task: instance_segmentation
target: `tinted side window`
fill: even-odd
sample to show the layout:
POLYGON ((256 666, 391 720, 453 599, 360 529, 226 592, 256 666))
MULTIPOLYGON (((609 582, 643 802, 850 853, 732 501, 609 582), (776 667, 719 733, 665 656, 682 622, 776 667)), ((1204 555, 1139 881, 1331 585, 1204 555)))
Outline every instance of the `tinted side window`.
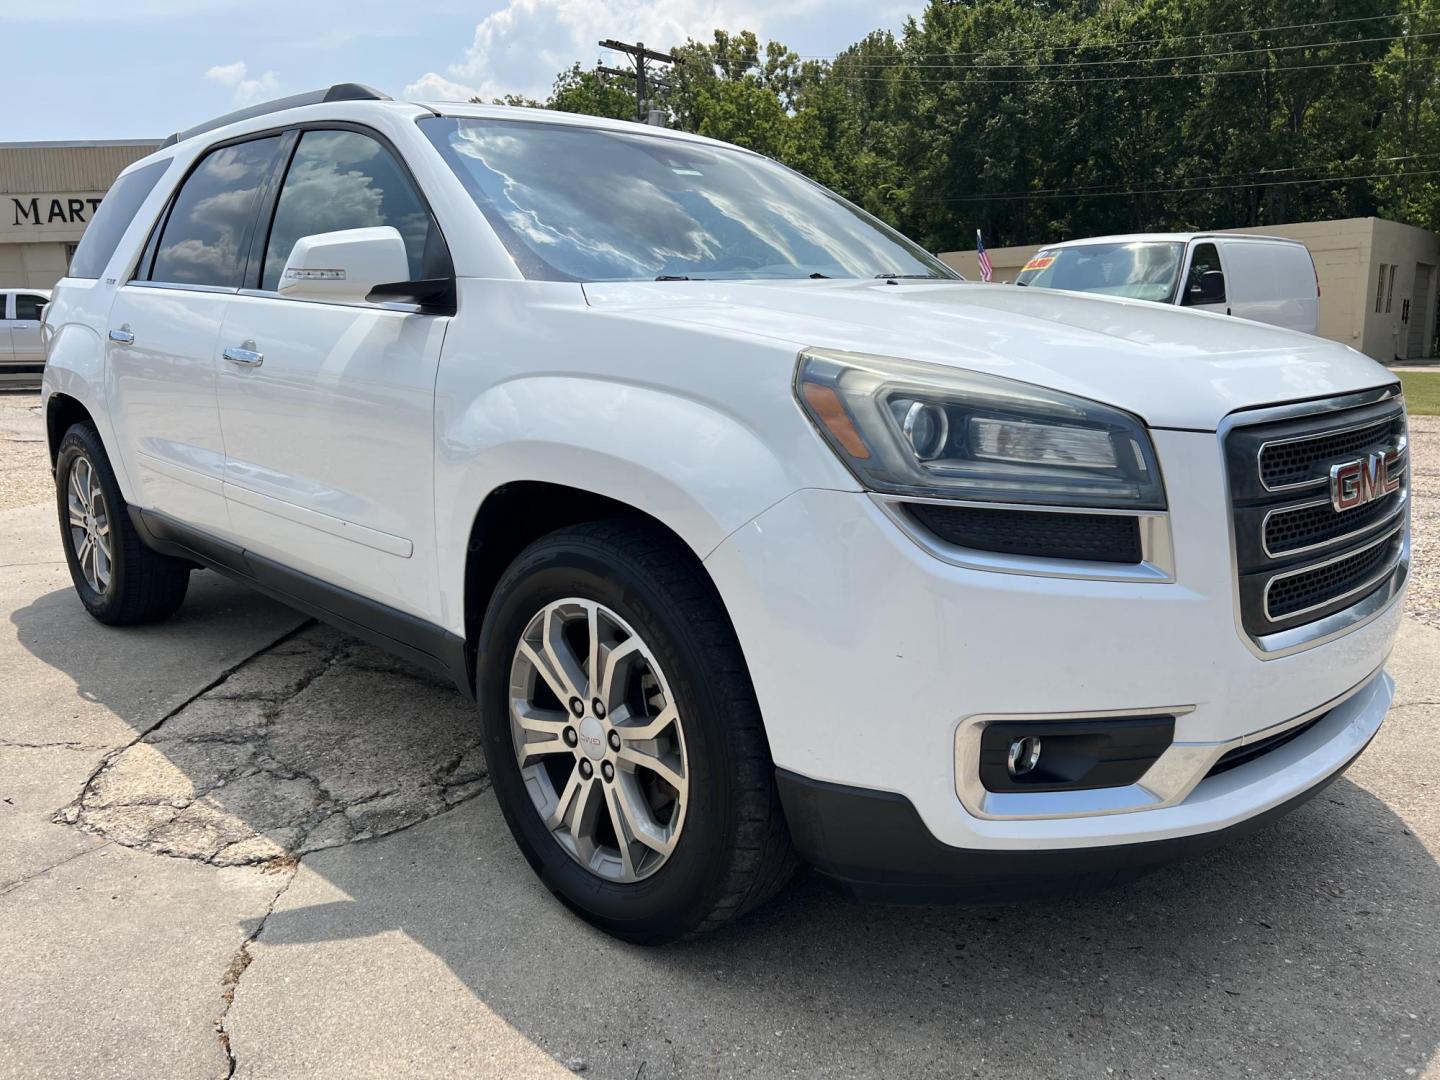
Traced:
POLYGON ((103 272, 120 240, 139 208, 171 163, 167 158, 121 176, 109 190, 93 215, 74 253, 68 274, 76 278, 98 278, 103 272))
POLYGON ((439 239, 434 222, 406 173, 385 146, 366 135, 351 131, 310 130, 303 133, 281 189, 266 250, 261 289, 274 290, 295 243, 304 236, 335 231, 388 225, 397 229, 404 240, 412 280, 450 273, 427 268, 426 248, 430 248, 433 263, 439 239))
POLYGON ((280 139, 276 136, 216 149, 206 156, 186 180, 176 197, 158 245, 150 279, 162 282, 239 288, 241 284, 248 241, 255 217, 257 196, 270 171, 280 139))
POLYGON ((41 310, 48 301, 45 297, 32 294, 15 294, 15 320, 39 320, 41 316, 41 310))

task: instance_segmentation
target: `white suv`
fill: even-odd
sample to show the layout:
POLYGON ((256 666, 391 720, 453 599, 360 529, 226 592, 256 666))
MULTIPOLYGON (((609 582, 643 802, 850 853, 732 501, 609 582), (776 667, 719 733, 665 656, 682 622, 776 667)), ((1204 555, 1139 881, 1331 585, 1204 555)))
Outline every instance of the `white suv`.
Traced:
POLYGON ((99 210, 47 312, 46 412, 66 552, 81 601, 102 622, 135 623, 173 613, 196 566, 227 574, 452 678, 476 698, 495 792, 522 851, 548 887, 586 919, 629 940, 660 941, 720 924, 771 896, 800 858, 863 894, 918 899, 1109 881, 1286 810, 1341 773, 1377 731, 1393 693, 1382 667, 1396 632, 1409 557, 1404 405, 1391 375, 1352 349, 1290 332, 1138 302, 962 282, 923 250, 839 198, 763 156, 701 138, 619 122, 519 109, 401 103, 347 84, 231 116, 182 134, 122 175, 99 210))

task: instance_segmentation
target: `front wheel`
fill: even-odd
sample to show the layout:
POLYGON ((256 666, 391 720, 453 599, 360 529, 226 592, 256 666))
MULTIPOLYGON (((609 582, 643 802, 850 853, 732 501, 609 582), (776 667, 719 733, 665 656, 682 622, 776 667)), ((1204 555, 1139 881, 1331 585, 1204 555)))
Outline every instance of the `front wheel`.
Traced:
POLYGON ((169 616, 181 605, 187 592, 190 564, 158 553, 145 546, 129 517, 128 509, 96 428, 88 422, 73 425, 61 440, 56 463, 57 502, 62 541, 75 589, 87 611, 103 624, 123 625, 155 621, 169 616))
POLYGON ((489 768, 506 819, 528 861, 556 896, 588 921, 627 940, 654 944, 716 927, 762 903, 783 885, 794 866, 757 703, 732 628, 704 571, 688 551, 658 530, 632 522, 601 522, 566 529, 539 540, 519 556, 499 581, 482 630, 477 688, 489 768))

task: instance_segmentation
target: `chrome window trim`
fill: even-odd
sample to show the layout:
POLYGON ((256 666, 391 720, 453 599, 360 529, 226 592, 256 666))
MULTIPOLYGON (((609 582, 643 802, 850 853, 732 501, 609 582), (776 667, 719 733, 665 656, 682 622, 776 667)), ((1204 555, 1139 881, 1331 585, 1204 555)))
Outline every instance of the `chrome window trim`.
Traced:
POLYGON ((1026 576, 1138 583, 1171 583, 1176 581, 1169 512, 1165 510, 1136 511, 1116 508, 1040 505, 893 495, 869 492, 870 499, 916 544, 939 560, 962 568, 1026 576), (1139 521, 1142 562, 1126 564, 1006 554, 963 547, 943 541, 904 512, 905 504, 915 504, 984 509, 1129 517, 1139 521))
POLYGON ((1284 733, 1335 709, 1371 685, 1382 674, 1383 662, 1359 682, 1321 705, 1261 729, 1217 742, 1173 742, 1133 785, 1068 792, 998 793, 985 789, 979 775, 980 748, 983 729, 990 723, 1035 721, 1039 722, 1170 715, 1178 719, 1195 711, 1195 706, 1055 713, 977 714, 962 719, 955 730, 955 791, 962 805, 973 817, 988 820, 1044 820, 1104 816, 1164 808, 1184 801, 1209 773, 1219 759, 1232 750, 1284 733))
POLYGON ((1404 402, 1399 383, 1341 396, 1234 412, 1223 418, 1215 433, 1223 469, 1227 478, 1225 506, 1232 584, 1232 618, 1237 635, 1248 650, 1260 660, 1277 659, 1326 644, 1360 629, 1386 614, 1403 593, 1410 561, 1409 504, 1401 527, 1405 538, 1390 581, 1351 607, 1302 626, 1258 637, 1252 636, 1243 625, 1235 533, 1234 504, 1228 489, 1228 459, 1225 440, 1233 429, 1276 421, 1337 412, 1393 400, 1404 402))
POLYGON ((235 295, 240 291, 237 287, 229 287, 201 284, 173 283, 169 282, 146 280, 131 280, 124 283, 124 287, 136 287, 140 288, 211 293, 216 294, 235 295))
MULTIPOLYGON (((1365 422, 1287 438, 1268 440, 1260 445, 1256 453, 1256 467, 1261 485, 1267 492, 1276 493, 1316 486, 1327 482, 1325 477, 1289 484, 1272 486, 1265 481, 1262 463, 1263 457, 1267 449, 1272 446, 1284 446, 1359 430, 1392 422, 1400 413, 1372 419, 1365 422)), ((1402 435, 1401 446, 1407 440, 1402 435)))
POLYGON ((1269 559, 1276 560, 1294 557, 1343 543, 1367 532, 1378 529, 1392 522, 1396 516, 1404 512, 1409 498, 1408 487, 1403 486, 1397 493, 1396 506, 1382 517, 1366 526, 1327 540, 1276 553, 1270 549, 1267 536, 1269 522, 1272 516, 1320 506, 1332 506, 1330 498, 1314 500, 1290 506, 1273 508, 1266 513, 1261 524, 1261 548, 1269 559))
POLYGON ((1326 567, 1363 554, 1383 544, 1390 543, 1400 531, 1401 525, 1396 525, 1384 534, 1361 546, 1323 560, 1273 575, 1267 582, 1263 594, 1264 615, 1269 622, 1279 622, 1298 617, 1332 605, 1373 587, 1394 570, 1404 552, 1404 543, 1394 559, 1387 561, 1384 570, 1373 575, 1364 583, 1324 601, 1277 618, 1270 614, 1269 605, 1270 591, 1276 582, 1326 567))
MULTIPOLYGON (((309 304, 331 307, 342 307, 354 310, 377 312, 386 311, 404 314, 423 314, 422 307, 418 303, 354 301, 328 300, 319 298, 287 296, 277 291, 246 288, 237 289, 237 295, 245 297, 274 300, 282 300, 288 303, 309 304)), ((448 317, 440 314, 435 317, 448 317)))

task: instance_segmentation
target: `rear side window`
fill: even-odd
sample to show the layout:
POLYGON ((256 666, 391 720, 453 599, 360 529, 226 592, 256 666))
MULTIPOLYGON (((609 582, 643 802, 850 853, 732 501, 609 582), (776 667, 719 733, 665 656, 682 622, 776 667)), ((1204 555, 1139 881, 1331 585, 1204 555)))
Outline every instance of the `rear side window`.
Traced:
POLYGON ((106 194, 87 227, 74 253, 68 273, 69 277, 94 279, 100 277, 137 211, 171 163, 170 158, 149 164, 119 177, 106 194))
POLYGON ((149 279, 165 283, 240 288, 259 194, 272 168, 281 137, 275 136, 219 148, 209 153, 192 172, 178 191, 160 237, 149 279))
POLYGON ((274 290, 295 243, 307 235, 378 226, 394 226, 404 241, 412 280, 451 274, 435 222, 405 171, 386 146, 365 134, 347 130, 307 130, 302 134, 281 189, 266 250, 261 289, 274 290))
POLYGON ((39 321, 44 305, 49 302, 45 297, 33 294, 15 294, 15 320, 39 321))

